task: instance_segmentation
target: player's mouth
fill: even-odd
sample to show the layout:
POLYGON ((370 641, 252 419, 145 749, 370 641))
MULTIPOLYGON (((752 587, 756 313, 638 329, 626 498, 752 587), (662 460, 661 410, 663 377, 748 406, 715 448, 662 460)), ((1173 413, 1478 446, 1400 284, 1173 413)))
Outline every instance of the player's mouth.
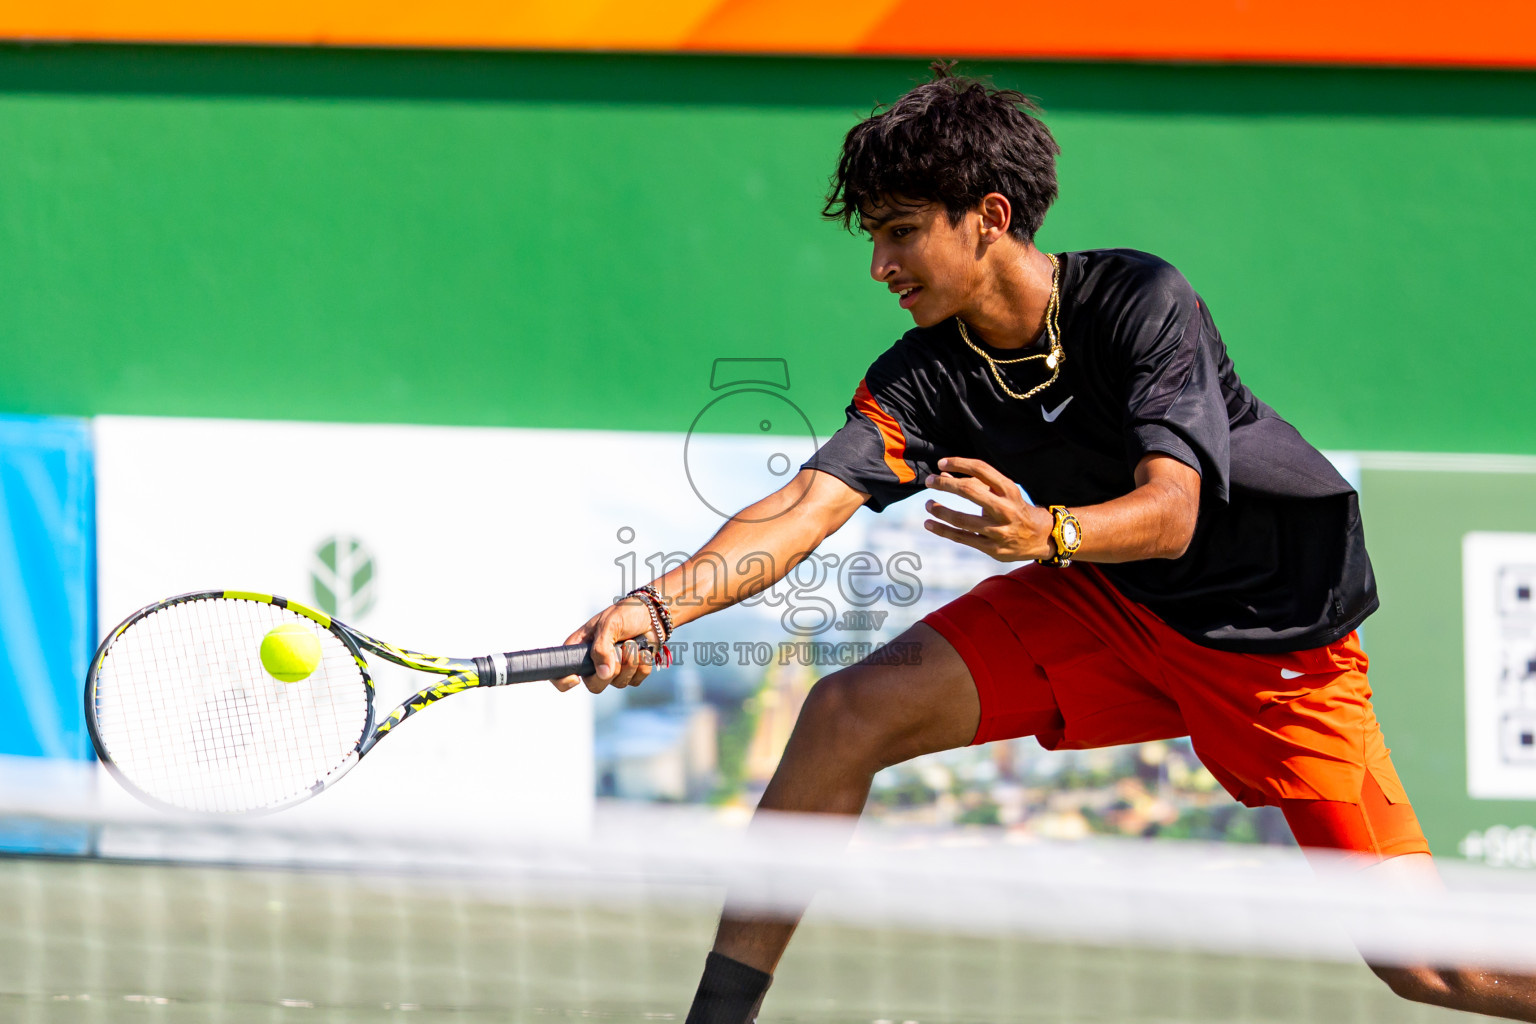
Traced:
POLYGON ((899 304, 902 309, 910 309, 914 305, 922 291, 922 287, 914 285, 896 290, 899 297, 899 304))

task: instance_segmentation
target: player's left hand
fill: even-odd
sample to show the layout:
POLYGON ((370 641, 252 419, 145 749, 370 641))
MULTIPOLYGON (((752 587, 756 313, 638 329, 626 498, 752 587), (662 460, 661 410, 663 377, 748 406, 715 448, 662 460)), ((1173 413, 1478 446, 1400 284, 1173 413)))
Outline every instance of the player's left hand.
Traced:
POLYGON ((988 464, 978 459, 951 457, 939 461, 940 474, 927 476, 925 483, 928 488, 960 495, 981 507, 984 513, 979 516, 956 511, 929 499, 924 506, 933 518, 923 524, 930 532, 981 551, 1000 561, 1020 561, 1051 557, 1054 552, 1051 534, 1055 519, 1048 510, 1026 503, 1019 485, 988 464))

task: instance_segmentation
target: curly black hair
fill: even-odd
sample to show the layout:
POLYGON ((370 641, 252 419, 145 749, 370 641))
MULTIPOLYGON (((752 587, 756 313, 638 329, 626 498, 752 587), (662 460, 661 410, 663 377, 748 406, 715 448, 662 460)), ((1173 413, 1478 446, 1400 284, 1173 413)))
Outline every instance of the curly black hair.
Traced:
POLYGON ((1054 161, 1060 150, 1033 101, 1018 91, 993 88, 988 82, 953 74, 954 62, 932 63, 933 79, 912 89, 891 105, 882 105, 847 133, 822 213, 854 231, 863 212, 879 205, 909 207, 941 202, 953 225, 992 191, 1009 199, 1013 212, 1010 233, 1022 240, 1032 242, 1058 192, 1054 161))

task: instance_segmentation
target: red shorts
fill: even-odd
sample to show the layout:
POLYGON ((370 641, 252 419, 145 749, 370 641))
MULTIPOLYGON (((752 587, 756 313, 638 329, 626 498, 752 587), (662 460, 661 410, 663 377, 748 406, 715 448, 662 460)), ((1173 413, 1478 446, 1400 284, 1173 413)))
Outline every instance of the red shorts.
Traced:
POLYGON ((1192 643, 1143 607, 1121 595, 1095 567, 1080 562, 1064 570, 1034 565, 989 580, 923 619, 952 644, 968 666, 981 700, 981 721, 973 743, 1032 735, 1047 749, 1079 749, 1189 736, 1196 754, 1227 791, 1248 806, 1279 805, 1302 846, 1352 851, 1378 858, 1430 851, 1396 772, 1371 705, 1366 658, 1354 633, 1328 646, 1302 651, 1259 655, 1218 651, 1192 643))

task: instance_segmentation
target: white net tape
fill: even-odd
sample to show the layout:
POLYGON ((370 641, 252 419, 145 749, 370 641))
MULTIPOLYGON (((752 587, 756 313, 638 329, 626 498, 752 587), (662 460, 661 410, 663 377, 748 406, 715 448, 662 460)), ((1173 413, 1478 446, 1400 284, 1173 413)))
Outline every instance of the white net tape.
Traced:
MULTIPOLYGON (((922 832, 864 829, 844 851, 845 834, 822 820, 784 820, 754 831, 709 815, 606 808, 588 837, 492 843, 436 835, 406 815, 339 833, 322 818, 187 819, 136 809, 89 821, 104 861, 0 862, 0 1013, 8 991, 39 1020, 130 1020, 125 1002, 160 1000, 192 1019, 288 1020, 287 1011, 328 1010, 336 1021, 384 1022, 409 1009, 413 1020, 682 1019, 723 899, 770 914, 812 906, 771 991, 762 1022, 980 1024, 1408 1022, 1466 1019, 1395 998, 1363 965, 1360 949, 1378 961, 1530 969, 1536 964, 1536 879, 1513 872, 1452 871, 1449 888, 1398 885, 1340 864, 1317 871, 1294 849, 1129 841, 1013 843, 1001 830, 922 832), (91 1013, 71 1016, 55 1003, 84 1001, 91 1013)), ((49 817, 41 808, 0 809, 0 825, 49 817)))

